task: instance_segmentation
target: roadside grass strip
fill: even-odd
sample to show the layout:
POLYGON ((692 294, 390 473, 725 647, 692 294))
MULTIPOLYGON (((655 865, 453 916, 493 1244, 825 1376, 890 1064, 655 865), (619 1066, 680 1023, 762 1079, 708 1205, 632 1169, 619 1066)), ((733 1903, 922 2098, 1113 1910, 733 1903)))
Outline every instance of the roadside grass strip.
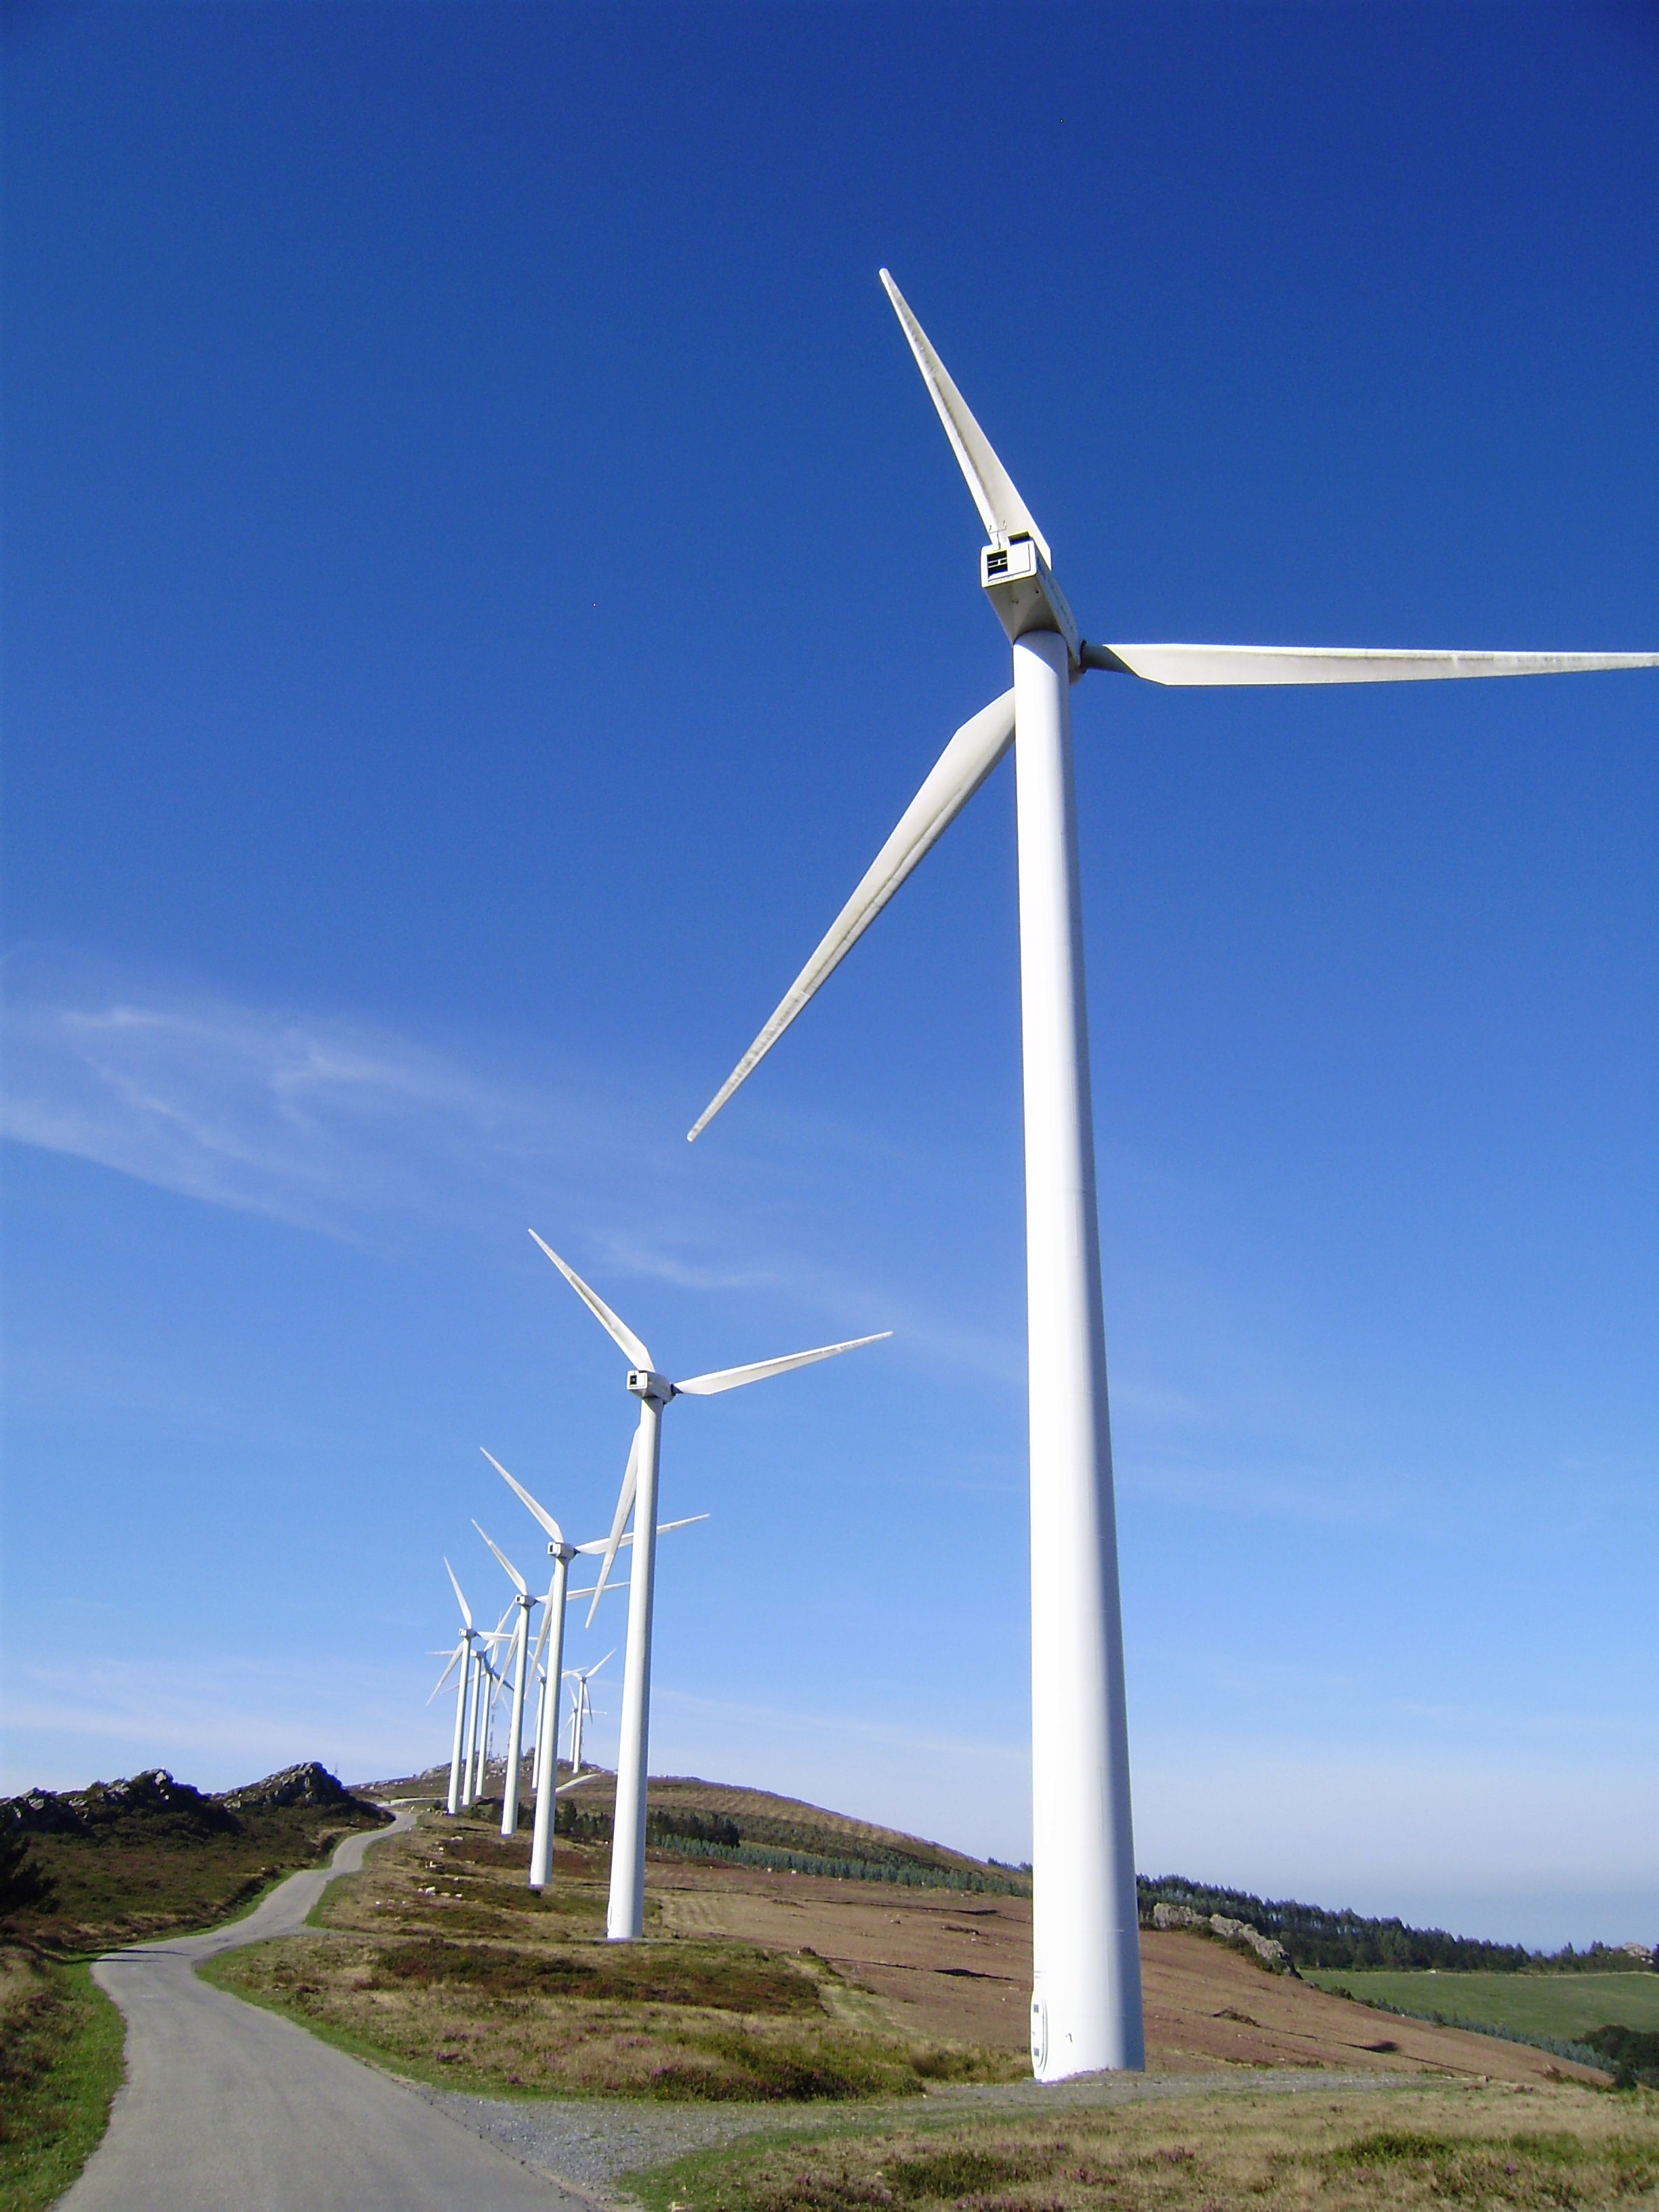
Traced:
POLYGON ((623 2178, 628 2191, 651 2212, 1227 2212, 1243 2204, 1276 2212, 1377 2212, 1422 2206, 1589 2208, 1652 2204, 1659 2182, 1659 2094, 1613 2095, 1571 2085, 1540 2089, 1435 2084, 1376 2091, 1116 2103, 1011 2118, 950 2116, 860 2129, 855 2118, 810 2138, 756 2138, 623 2178))
POLYGON ((61 1965, 9 1947, 0 1952, 0 2212, 33 2212, 52 2203, 70 2185, 102 2137, 114 2094, 123 2077, 124 2025, 116 2006, 92 1982, 86 1965, 61 1965))

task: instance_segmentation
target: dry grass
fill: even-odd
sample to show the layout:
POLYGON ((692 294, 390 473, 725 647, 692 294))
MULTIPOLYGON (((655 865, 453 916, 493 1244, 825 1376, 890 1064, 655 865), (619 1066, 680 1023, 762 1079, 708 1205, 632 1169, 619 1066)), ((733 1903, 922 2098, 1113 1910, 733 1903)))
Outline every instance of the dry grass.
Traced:
POLYGON ((1650 2205, 1659 2201, 1659 2094, 1612 2095, 1571 2085, 1469 2087, 1437 2083, 1368 2092, 1217 2096, 1052 2110, 1041 2115, 963 2119, 704 2154, 635 2179, 638 2194, 658 2212, 924 2212, 947 2205, 966 2212, 1225 2212, 1246 2204, 1269 2212, 1366 2212, 1423 2206, 1559 2208, 1650 2205))
POLYGON ((605 1856, 562 1848, 555 1885, 538 1897, 526 1887, 526 1839, 504 1843, 477 1821, 453 1824, 427 1815, 412 1836, 386 1844, 364 1875, 334 1884, 317 1917, 323 1931, 225 1954, 209 1971, 218 1984, 297 2016, 346 2047, 380 2057, 422 2079, 494 2092, 639 2095, 676 2100, 842 2100, 912 2094, 929 2081, 1009 2079, 1024 2069, 1001 2054, 896 2032, 878 2002, 808 1952, 792 1956, 753 1943, 657 1935, 639 1947, 604 1943, 605 1856))

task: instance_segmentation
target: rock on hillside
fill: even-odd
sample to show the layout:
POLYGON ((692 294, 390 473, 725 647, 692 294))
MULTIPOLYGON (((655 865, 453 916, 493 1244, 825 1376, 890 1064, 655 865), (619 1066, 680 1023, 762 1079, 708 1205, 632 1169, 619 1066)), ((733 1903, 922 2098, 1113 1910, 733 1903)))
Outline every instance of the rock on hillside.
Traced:
POLYGON ((358 1801, 321 1764, 313 1761, 290 1766, 253 1784, 217 1796, 216 1802, 234 1814, 300 1805, 326 1809, 356 1804, 358 1801))
POLYGON ((175 1780, 167 1769, 158 1768, 108 1784, 96 1782, 82 1791, 58 1793, 40 1789, 0 1802, 0 1832, 54 1837, 94 1837, 115 1832, 130 1839, 144 1837, 198 1839, 242 1832, 244 1815, 295 1807, 325 1810, 370 1810, 318 1762, 307 1762, 231 1791, 209 1795, 175 1780))
POLYGON ((60 1794, 40 1789, 0 1802, 0 1827, 41 1836, 88 1836, 118 1826, 161 1826, 199 1836, 236 1832, 239 1825, 232 1811, 187 1784, 177 1783, 167 1769, 158 1768, 111 1783, 94 1783, 84 1790, 60 1794))

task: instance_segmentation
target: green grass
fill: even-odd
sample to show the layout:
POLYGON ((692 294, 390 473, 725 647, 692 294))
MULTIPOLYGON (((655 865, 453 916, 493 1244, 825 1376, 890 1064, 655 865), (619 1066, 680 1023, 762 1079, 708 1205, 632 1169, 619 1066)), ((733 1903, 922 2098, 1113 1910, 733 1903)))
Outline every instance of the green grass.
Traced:
POLYGON ((1659 1973, 1479 1973, 1304 1969, 1304 1978, 1315 1987, 1346 1991, 1360 2000, 1374 1999, 1405 2012, 1425 2015, 1438 2012, 1449 2019, 1568 2039, 1580 2039, 1585 2031, 1607 2024, 1659 2030, 1659 1973))
POLYGON ((9 1949, 0 1957, 4 2001, 0 2006, 0 2212, 31 2212, 52 2203, 70 2185, 102 2137, 111 2102, 123 2075, 124 2024, 115 2005, 92 1983, 86 1966, 64 1966, 9 1949))

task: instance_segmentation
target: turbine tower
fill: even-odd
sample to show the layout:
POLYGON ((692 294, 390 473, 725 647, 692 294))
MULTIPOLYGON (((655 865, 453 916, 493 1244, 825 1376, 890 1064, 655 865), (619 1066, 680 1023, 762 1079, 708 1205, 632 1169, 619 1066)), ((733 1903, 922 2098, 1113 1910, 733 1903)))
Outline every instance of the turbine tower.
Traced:
POLYGON ((1070 685, 1089 669, 1132 674, 1163 685, 1261 685, 1552 673, 1659 665, 1659 654, 1484 653, 1164 644, 1105 646, 1085 641, 1053 574, 1049 545, 890 275, 882 280, 987 532, 979 579, 1012 646, 1013 687, 962 726, 791 988, 689 1133, 694 1140, 761 1060, 1013 744, 1016 748, 1026 1207, 1033 1721, 1033 2069, 1040 2081, 1144 2064, 1137 1911, 1098 1237, 1070 720, 1070 685))
POLYGON ((609 1941, 634 1941, 642 1936, 647 1770, 655 1539, 661 1414, 675 1396, 709 1396, 824 1359, 890 1336, 888 1332, 675 1382, 655 1370, 649 1351, 592 1290, 532 1230, 531 1235, 630 1361, 626 1388, 640 1401, 640 1413, 587 1620, 591 1625, 632 1510, 636 1539, 630 1583, 607 1922, 609 1941))

